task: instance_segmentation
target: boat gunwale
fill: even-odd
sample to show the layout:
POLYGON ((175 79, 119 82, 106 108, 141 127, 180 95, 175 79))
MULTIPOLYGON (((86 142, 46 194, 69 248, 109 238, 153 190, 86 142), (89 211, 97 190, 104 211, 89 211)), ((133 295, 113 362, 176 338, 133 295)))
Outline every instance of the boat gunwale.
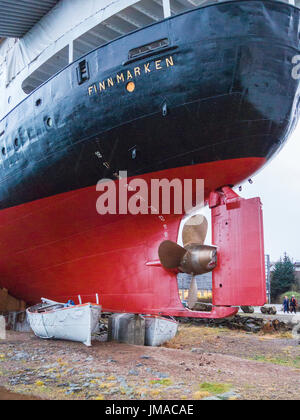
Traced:
MULTIPOLYGON (((88 302, 88 303, 81 304, 68 306, 47 311, 42 312, 38 312, 38 309, 33 311, 30 311, 31 308, 27 308, 26 311, 28 314, 33 315, 41 315, 48 314, 64 310, 71 309, 88 306, 95 307, 97 307, 101 309, 101 305, 96 304, 88 302)), ((40 309, 42 309, 41 307, 40 309)))

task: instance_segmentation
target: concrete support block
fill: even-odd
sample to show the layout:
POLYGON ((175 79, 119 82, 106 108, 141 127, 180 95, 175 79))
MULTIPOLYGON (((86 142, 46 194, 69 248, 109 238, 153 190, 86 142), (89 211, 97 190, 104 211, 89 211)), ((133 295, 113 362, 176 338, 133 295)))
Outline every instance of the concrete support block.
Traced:
POLYGON ((24 313, 18 315, 16 324, 15 325, 15 331, 18 332, 32 332, 28 318, 26 314, 24 313))
POLYGON ((0 316, 0 340, 5 340, 6 338, 6 325, 4 316, 0 316))
POLYGON ((155 316, 145 315, 145 323, 146 321, 145 330, 145 345, 150 346, 159 346, 169 341, 174 338, 177 332, 178 328, 178 323, 173 319, 169 319, 162 317, 155 316))
POLYGON ((145 345, 145 320, 141 316, 133 314, 114 314, 109 318, 108 331, 108 341, 117 341, 123 343, 138 345, 145 345))
POLYGON ((8 329, 14 331, 16 330, 17 318, 17 312, 9 312, 7 316, 7 321, 8 329))

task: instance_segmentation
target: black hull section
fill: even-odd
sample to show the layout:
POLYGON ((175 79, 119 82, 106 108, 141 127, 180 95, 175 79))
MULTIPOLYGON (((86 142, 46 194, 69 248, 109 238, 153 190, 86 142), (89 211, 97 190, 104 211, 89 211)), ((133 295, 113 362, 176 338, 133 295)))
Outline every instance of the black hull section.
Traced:
POLYGON ((292 58, 299 53, 299 9, 277 2, 252 0, 217 4, 187 12, 118 39, 96 50, 66 68, 34 92, 5 117, 0 124, 2 154, 0 172, 0 208, 5 208, 64 192, 97 184, 98 179, 110 177, 119 170, 127 170, 131 176, 177 167, 222 160, 244 158, 263 158, 268 160, 285 142, 297 120, 299 92, 299 81, 292 78, 292 58), (170 45, 151 56, 142 56, 128 63, 128 52, 133 48, 167 37, 170 45), (84 58, 89 65, 89 80, 79 85, 77 75, 78 65, 84 58), (130 80, 135 82, 135 90, 130 94, 125 87, 130 80))

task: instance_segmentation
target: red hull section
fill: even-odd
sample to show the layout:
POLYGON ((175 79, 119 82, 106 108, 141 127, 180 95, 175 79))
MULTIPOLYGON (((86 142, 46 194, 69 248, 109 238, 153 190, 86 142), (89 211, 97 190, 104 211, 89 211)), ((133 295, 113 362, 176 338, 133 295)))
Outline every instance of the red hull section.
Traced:
MULTIPOLYGON (((149 265, 149 262, 158 260, 158 247, 163 240, 168 239, 176 242, 181 219, 180 215, 171 215, 161 218, 157 215, 112 215, 100 216, 96 211, 96 202, 99 195, 94 186, 62 194, 4 210, 0 212, 0 286, 8 289, 11 294, 30 303, 37 303, 42 296, 55 300, 62 301, 72 299, 78 302, 77 296, 81 295, 83 302, 94 301, 97 292, 104 311, 197 316, 201 314, 184 310, 179 298, 176 275, 165 270, 159 265, 149 265)), ((148 183, 154 178, 204 179, 206 199, 210 192, 224 185, 235 185, 258 170, 266 161, 261 158, 251 158, 231 161, 219 161, 205 164, 173 169, 143 176, 148 183)), ((216 317, 229 316, 237 311, 233 308, 216 308, 213 313, 216 317)), ((224 305, 221 300, 217 298, 217 305, 224 305)))

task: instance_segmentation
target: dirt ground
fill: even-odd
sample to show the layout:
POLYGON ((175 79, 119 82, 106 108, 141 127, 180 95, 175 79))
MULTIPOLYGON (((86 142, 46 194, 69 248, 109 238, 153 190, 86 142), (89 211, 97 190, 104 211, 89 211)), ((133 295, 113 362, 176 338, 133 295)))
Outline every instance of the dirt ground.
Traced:
POLYGON ((0 399, 73 399, 116 400, 120 399, 149 400, 244 399, 260 400, 281 399, 300 400, 300 346, 297 340, 293 339, 287 334, 262 335, 229 330, 222 328, 215 328, 187 325, 180 326, 179 332, 175 338, 165 346, 157 348, 136 346, 111 342, 95 342, 91 348, 87 348, 83 344, 63 341, 46 341, 36 338, 33 334, 8 332, 7 340, 0 340, 0 399))
POLYGON ((13 400, 39 400, 41 399, 32 395, 25 395, 21 394, 13 393, 9 391, 4 388, 0 387, 0 400, 10 401, 13 400))

